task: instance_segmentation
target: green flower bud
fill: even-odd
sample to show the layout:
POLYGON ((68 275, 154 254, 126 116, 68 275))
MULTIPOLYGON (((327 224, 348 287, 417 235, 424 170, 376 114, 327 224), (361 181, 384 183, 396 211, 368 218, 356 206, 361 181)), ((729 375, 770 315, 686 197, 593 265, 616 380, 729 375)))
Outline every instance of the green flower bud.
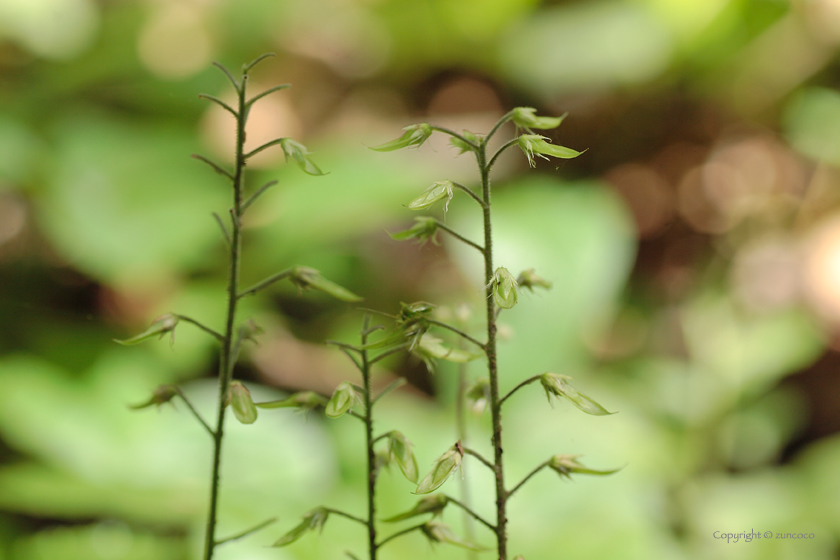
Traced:
POLYGON ((231 381, 226 400, 226 404, 231 406, 236 417, 242 424, 250 424, 256 421, 257 417, 257 410, 255 405, 252 400, 249 390, 239 381, 231 381))
POLYGON ((549 460, 548 465, 551 469, 555 470, 559 475, 571 479, 570 475, 573 473, 595 475, 603 476, 612 474, 622 469, 604 470, 596 470, 588 468, 577 461, 577 457, 582 455, 564 455, 555 455, 549 460))
POLYGON ((510 309, 515 306, 518 300, 517 287, 517 282, 508 270, 503 267, 499 267, 495 272, 488 287, 492 287, 492 291, 495 302, 500 307, 506 309, 510 309))
POLYGON ((409 481, 416 483, 419 477, 419 473, 416 459, 411 448, 411 442, 400 432, 395 430, 389 433, 389 438, 388 449, 389 457, 395 461, 403 474, 409 481))
POLYGON ((428 513, 433 513, 433 518, 440 516, 450 499, 445 495, 441 494, 435 494, 433 495, 424 497, 419 500, 411 510, 383 520, 385 522, 395 522, 400 521, 428 513))
POLYGON ((310 532, 322 529, 329 515, 329 511, 326 508, 318 507, 305 514, 301 523, 282 537, 271 546, 276 547, 283 547, 296 541, 304 535, 310 532))
POLYGON ((563 159, 569 159, 577 157, 582 153, 566 147, 554 145, 547 142, 548 138, 540 135, 533 135, 527 134, 519 137, 518 144, 527 157, 531 167, 535 167, 534 155, 543 159, 549 160, 548 156, 563 159))
POLYGON ((304 291, 311 289, 319 290, 340 300, 348 302, 357 302, 363 299, 343 287, 332 282, 323 277, 319 271, 308 267, 297 266, 293 268, 289 279, 299 290, 304 291))
POLYGON ((179 395, 179 390, 175 385, 167 384, 158 387, 147 401, 137 405, 130 405, 129 408, 137 410, 149 407, 155 405, 159 406, 166 403, 170 402, 175 396, 179 395))
POLYGON ((414 350, 422 359, 442 359, 450 362, 459 363, 465 363, 473 360, 479 358, 482 354, 475 354, 459 349, 446 347, 442 344, 442 340, 428 333, 424 333, 420 338, 419 342, 414 350))
POLYGON ((415 225, 406 230, 392 234, 389 234, 392 239, 398 240, 417 239, 421 246, 430 240, 436 245, 440 245, 437 239, 438 226, 437 222, 434 218, 428 217, 417 217, 415 220, 415 225))
POLYGON ((249 318, 240 325, 238 330, 239 338, 241 341, 248 340, 257 343, 256 336, 263 333, 264 331, 254 320, 249 318))
POLYGON ((432 206, 439 201, 445 199, 444 208, 444 213, 448 211, 448 205, 454 195, 454 186, 452 182, 448 180, 436 182, 431 186, 419 197, 409 203, 408 208, 414 210, 426 209, 432 206))
POLYGON ((347 412, 356 404, 361 404, 361 399, 359 395, 351 384, 347 382, 343 382, 337 386, 325 409, 325 414, 331 418, 338 418, 347 412))
POLYGON ((169 313, 158 318, 153 322, 151 326, 141 333, 131 338, 123 340, 118 339, 114 339, 115 342, 124 345, 133 345, 138 344, 159 334, 161 338, 167 333, 171 333, 171 340, 174 344, 174 331, 179 321, 179 316, 169 313))
POLYGON ((326 405, 327 401, 323 396, 311 391, 305 391, 293 394, 286 398, 274 401, 255 403, 255 406, 266 409, 281 408, 296 408, 304 410, 309 410, 317 407, 326 405))
POLYGON ((474 412, 481 413, 486 409, 487 404, 490 400, 490 389, 489 378, 485 377, 478 379, 466 389, 465 394, 466 400, 474 412))
POLYGON ((424 143, 431 135, 433 131, 430 125, 424 123, 407 126, 403 128, 406 132, 399 138, 378 146, 369 149, 382 152, 392 151, 408 147, 418 147, 424 143))
POLYGON ((431 493, 442 485, 458 468, 462 460, 464 452, 459 441, 435 461, 431 470, 419 484, 414 494, 424 494, 431 493))
POLYGON ((521 272, 517 280, 518 285, 522 287, 530 290, 533 292, 534 287, 540 287, 546 289, 546 290, 551 288, 552 284, 551 282, 537 275, 534 269, 528 269, 522 272, 521 272))
POLYGON ((560 117, 536 117, 536 109, 528 107, 518 107, 512 110, 512 115, 511 119, 518 127, 526 129, 552 129, 558 127, 568 114, 565 114, 560 117))
POLYGON ((305 146, 289 138, 284 138, 279 141, 287 161, 290 158, 305 172, 311 175, 319 176, 324 174, 311 160, 308 156, 309 153, 305 146))
POLYGON ((551 403, 551 397, 561 397, 566 399, 579 409, 588 414, 595 415, 608 415, 613 413, 609 412, 598 403, 586 395, 579 392, 566 382, 572 378, 568 376, 549 373, 545 373, 540 377, 540 381, 546 393, 549 403, 551 403))
MULTIPOLYGON (((459 149, 459 155, 474 149, 471 145, 456 137, 450 137, 450 144, 459 149)), ((477 135, 465 129, 462 134, 463 137, 471 142, 475 145, 480 145, 480 140, 477 135)))
POLYGON ((420 529, 432 543, 446 543, 472 550, 479 551, 487 550, 488 549, 464 539, 453 532, 449 526, 443 523, 433 521, 429 521, 420 529))

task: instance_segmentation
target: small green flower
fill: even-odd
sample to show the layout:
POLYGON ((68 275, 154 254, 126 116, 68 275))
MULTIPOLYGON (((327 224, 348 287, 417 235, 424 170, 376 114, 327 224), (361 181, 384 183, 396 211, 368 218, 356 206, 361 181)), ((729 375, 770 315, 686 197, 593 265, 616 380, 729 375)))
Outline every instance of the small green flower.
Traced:
POLYGON ((513 109, 511 119, 518 127, 529 130, 532 129, 552 129, 558 127, 568 114, 565 114, 560 117, 540 117, 536 116, 536 109, 528 107, 518 107, 513 109))
POLYGON ((421 123, 404 127, 405 133, 399 138, 378 146, 372 147, 369 149, 382 152, 393 151, 408 147, 418 147, 424 143, 431 135, 433 131, 431 126, 425 123, 421 123))
POLYGON ((447 524, 434 521, 428 521, 422 526, 421 530, 432 543, 447 543, 471 550, 480 551, 488 550, 486 548, 471 542, 455 534, 447 524))
POLYGON ((608 415, 613 414, 591 398, 572 387, 567 381, 573 379, 568 376, 550 373, 546 373, 540 376, 540 381, 546 393, 547 398, 551 403, 551 397, 561 397, 566 399, 583 412, 593 415, 608 415))
POLYGON ((392 234, 389 234, 392 239, 399 240, 416 239, 422 247, 430 239, 434 245, 440 245, 437 239, 438 223, 434 218, 428 217, 416 217, 414 226, 406 230, 392 234))
POLYGON ((566 147, 551 144, 547 142, 548 138, 540 135, 525 134, 519 137, 518 142, 519 146, 527 157, 531 167, 535 167, 534 155, 543 159, 549 160, 548 156, 563 159, 569 159, 577 157, 582 153, 566 147))
MULTIPOLYGON (((460 155, 468 151, 474 150, 473 146, 465 142, 459 138, 452 136, 450 139, 450 144, 459 149, 459 155, 460 155)), ((462 136, 467 140, 476 146, 480 144, 480 140, 479 137, 470 131, 464 130, 462 136)))
POLYGON ((129 408, 137 410, 149 407, 155 405, 159 406, 169 402, 180 393, 178 389, 175 385, 167 384, 158 387, 147 401, 137 405, 131 405, 129 408))
POLYGON ((179 321, 179 317, 171 312, 156 319, 149 328, 137 335, 128 339, 123 340, 117 339, 113 339, 116 342, 123 345, 133 345, 138 344, 158 335, 162 338, 167 333, 171 333, 171 342, 174 343, 174 336, 175 328, 179 321))
POLYGON ((351 409, 355 405, 361 403, 361 398, 353 386, 348 382, 343 382, 337 386, 325 409, 325 414, 331 418, 337 418, 343 415, 351 409))
POLYGON ((433 518, 441 515, 446 506, 449 502, 449 498, 443 494, 436 494, 424 497, 419 500, 412 509, 382 521, 387 522, 395 522, 400 521, 428 513, 433 514, 433 518))
POLYGON ((226 403, 232 407, 234 414, 239 421, 244 424, 250 424, 256 421, 257 417, 257 410, 255 405, 252 400, 249 390, 239 381, 232 381, 229 386, 226 403))
POLYGON ((325 406, 328 402, 323 396, 311 391, 305 391, 293 394, 283 399, 259 403, 255 403, 255 406, 266 409, 281 408, 296 408, 304 410, 310 410, 319 406, 325 406))
POLYGON ((464 453, 459 441, 436 459, 431 470, 419 484, 414 494, 425 494, 430 493, 438 488, 457 470, 461 463, 464 453))
POLYGON ((287 161, 290 158, 305 172, 311 175, 319 176, 324 174, 308 157, 309 153, 305 146, 289 138, 284 138, 279 141, 287 161))
POLYGON ((324 278, 318 270, 302 266, 297 266, 293 268, 289 279, 299 290, 304 291, 311 289, 319 290, 340 300, 348 302, 357 302, 363 299, 339 285, 324 278))
POLYGON ((455 348, 450 348, 443 345, 442 340, 428 333, 424 333, 420 338, 419 342, 413 350, 425 360, 430 359, 441 359, 455 363, 465 363, 479 358, 482 354, 476 354, 455 348))
POLYGON ((560 476, 569 478, 572 473, 595 475, 604 476, 618 472, 622 468, 609 470, 598 470, 587 468, 576 460, 582 455, 567 455, 559 454, 552 457, 548 463, 549 468, 555 470, 560 476))
POLYGON ((509 271, 503 267, 499 267, 495 272, 488 287, 491 287, 494 299, 498 306, 505 309, 510 309, 515 306, 518 301, 517 286, 517 282, 509 271))
POLYGON ((532 291, 536 287, 540 287, 545 289, 549 289, 553 286, 551 282, 537 275, 534 269, 528 269, 522 272, 521 272, 517 280, 518 285, 524 288, 526 288, 532 291))
POLYGON ((445 199, 444 208, 444 213, 448 212, 448 206, 454 195, 454 186, 452 182, 448 180, 436 182, 432 185, 419 197, 409 203, 408 208, 414 210, 426 209, 432 206, 439 201, 445 199))
POLYGON ((416 483, 419 475, 416 459, 411 448, 411 443, 401 432, 394 430, 389 433, 388 438, 388 448, 389 458, 395 461, 403 474, 409 481, 416 483))
POLYGON ((276 547, 283 547, 296 541, 304 535, 310 532, 322 529, 328 518, 329 512, 326 508, 318 507, 306 513, 303 517, 303 521, 297 526, 282 537, 271 546, 276 547))

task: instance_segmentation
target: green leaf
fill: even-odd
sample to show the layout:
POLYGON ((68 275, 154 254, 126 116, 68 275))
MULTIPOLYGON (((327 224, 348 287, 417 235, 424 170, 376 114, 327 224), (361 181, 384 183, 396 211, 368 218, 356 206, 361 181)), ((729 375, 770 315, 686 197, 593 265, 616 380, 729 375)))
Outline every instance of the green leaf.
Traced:
POLYGON ((416 483, 419 476, 419 471, 416 460, 412 450, 410 441, 400 432, 395 430, 389 433, 389 441, 388 454, 397 464, 404 476, 411 482, 416 483))
POLYGON ((540 377, 540 381, 550 402, 552 396, 565 398, 575 406, 587 414, 596 415, 609 415, 614 413, 608 411, 598 403, 586 395, 578 391, 566 382, 572 378, 568 376, 549 373, 545 373, 540 377))
POLYGON ((527 129, 552 129, 558 127, 568 114, 565 114, 560 117, 536 117, 536 109, 528 107, 518 107, 512 110, 512 115, 511 120, 519 127, 527 129))
POLYGON ((159 386, 148 400, 140 404, 134 405, 130 405, 129 408, 137 410, 149 407, 155 405, 161 406, 160 405, 171 401, 176 396, 180 393, 175 385, 167 384, 159 386))
POLYGON ((438 543, 447 543, 471 550, 480 551, 488 550, 487 548, 471 542, 455 534, 448 525, 438 522, 428 521, 421 529, 430 541, 438 543))
POLYGON ((124 345, 133 345, 138 344, 158 335, 162 336, 169 332, 172 332, 172 340, 174 343, 174 330, 179 321, 178 316, 170 313, 162 316, 155 320, 150 327, 141 333, 131 338, 123 340, 118 339, 114 339, 115 342, 124 345))
POLYGON ((382 520, 385 522, 395 522, 400 521, 428 513, 432 513, 434 517, 440 516, 450 499, 444 494, 435 494, 433 495, 424 497, 419 500, 412 509, 392 517, 382 520))
POLYGON ((297 266, 293 268, 289 278, 292 283, 302 291, 313 289, 321 291, 340 300, 348 302, 358 302, 364 299, 354 294, 345 288, 328 280, 322 276, 318 270, 307 267, 297 266))
POLYGON ((227 403, 231 406, 236 417, 242 424, 251 424, 255 422, 257 418, 257 410, 255 405, 252 400, 249 390, 240 381, 232 381, 228 390, 227 403))
POLYGON ((407 126, 403 130, 407 131, 402 136, 396 139, 378 146, 369 149, 382 152, 392 151, 408 147, 419 147, 430 137, 433 132, 431 126, 425 123, 407 126))
POLYGON ((431 470, 423 479, 419 484, 414 494, 427 494, 439 488, 458 468, 463 457, 463 451, 459 442, 450 448, 435 461, 431 470))
POLYGON ((420 210, 429 208, 439 201, 445 199, 444 208, 444 213, 448 212, 448 206, 454 195, 454 186, 452 182, 448 180, 434 182, 422 195, 409 203, 408 208, 414 210, 420 210))
POLYGON ((322 507, 319 507, 312 510, 304 515, 301 523, 287 533, 272 545, 274 547, 282 547, 294 542, 306 534, 313 531, 322 529, 329 515, 329 511, 322 507))
POLYGON ((577 461, 577 457, 582 455, 567 455, 559 454, 552 457, 549 461, 548 466, 560 475, 569 479, 572 473, 604 476, 612 474, 622 469, 623 467, 617 469, 607 470, 597 470, 586 467, 577 461))
POLYGON ((361 398, 350 382, 343 382, 337 386, 325 409, 325 414, 331 418, 337 418, 343 415, 351 409, 356 404, 361 403, 361 398))
POLYGON ((548 138, 540 135, 533 135, 527 134, 519 137, 518 144, 527 157, 531 167, 535 167, 534 155, 543 159, 549 160, 548 156, 563 159, 572 159, 582 154, 582 153, 566 147, 551 144, 547 142, 548 138))
POLYGON ((492 287, 492 291, 495 302, 500 307, 506 309, 510 309, 515 306, 518 301, 517 286, 517 281, 507 269, 503 267, 499 267, 495 272, 489 286, 492 287))
POLYGON ((255 403, 255 406, 266 409, 283 408, 297 408, 307 410, 324 405, 328 402, 323 396, 311 391, 305 391, 293 394, 284 399, 259 403, 255 403))
POLYGON ((305 172, 311 175, 319 176, 324 174, 312 160, 308 157, 309 153, 305 146, 289 138, 280 139, 280 144, 287 160, 290 158, 305 172))

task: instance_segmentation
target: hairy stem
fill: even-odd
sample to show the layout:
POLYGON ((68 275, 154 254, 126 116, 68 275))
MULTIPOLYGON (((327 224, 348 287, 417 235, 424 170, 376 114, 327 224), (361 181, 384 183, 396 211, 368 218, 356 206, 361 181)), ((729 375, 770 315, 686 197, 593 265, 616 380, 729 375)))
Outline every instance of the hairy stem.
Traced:
MULTIPOLYGON (((365 426, 365 435, 367 455, 367 473, 368 515, 366 524, 368 529, 369 555, 369 560, 376 560, 378 546, 376 542, 375 514, 376 463, 374 447, 375 439, 373 435, 373 403, 371 381, 370 377, 371 365, 368 354, 368 350, 364 349, 361 352, 361 371, 363 379, 365 414, 364 418, 365 426)), ((366 313, 361 334, 361 347, 365 347, 370 329, 370 314, 366 313)))
POLYGON ((247 75, 243 75, 240 85, 232 78, 227 70, 223 70, 236 86, 239 102, 237 124, 235 169, 233 177, 233 189, 232 226, 229 261, 229 273, 227 289, 228 302, 226 324, 220 355, 218 409, 217 424, 214 433, 214 445, 209 508, 206 530, 204 560, 212 560, 216 543, 215 538, 220 480, 221 456, 227 395, 233 371, 232 351, 238 298, 241 249, 241 227, 240 223, 244 169, 245 165, 244 152, 246 114, 245 107, 245 95, 247 75))

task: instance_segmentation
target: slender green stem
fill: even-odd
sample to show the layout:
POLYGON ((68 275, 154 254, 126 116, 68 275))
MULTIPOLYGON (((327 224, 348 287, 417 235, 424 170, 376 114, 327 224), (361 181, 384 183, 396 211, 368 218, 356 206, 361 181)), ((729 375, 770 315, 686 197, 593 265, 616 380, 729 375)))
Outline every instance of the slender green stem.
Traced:
POLYGON ((224 340, 224 336, 211 328, 204 325, 196 320, 184 315, 177 314, 176 317, 180 320, 190 323, 197 327, 203 331, 209 334, 222 343, 224 340))
POLYGON ((281 143, 281 142, 287 138, 280 138, 267 142, 244 155, 245 159, 249 159, 253 156, 262 151, 268 148, 281 143))
POLYGON ((455 132, 447 128, 434 125, 430 125, 432 130, 444 133, 459 139, 460 140, 471 147, 474 151, 475 150, 479 149, 479 146, 462 135, 455 132))
POLYGON ((252 295, 265 288, 275 283, 288 277, 292 274, 293 270, 294 269, 290 268, 273 275, 238 293, 237 297, 241 298, 248 295, 252 295))
POLYGON ((188 408, 196 418, 207 431, 211 437, 215 437, 214 431, 212 429, 182 391, 178 386, 174 386, 175 390, 180 398, 182 399, 188 408))
POLYGON ((438 228, 443 230, 462 242, 475 248, 483 254, 485 252, 484 248, 472 241, 456 232, 456 231, 450 228, 438 219, 434 219, 435 222, 438 228))
POLYGON ((463 185, 456 182, 452 182, 453 186, 462 190, 470 196, 482 206, 482 208, 485 207, 485 204, 481 197, 476 194, 473 190, 463 185))
POLYGON ((240 118, 236 111, 232 108, 226 103, 220 99, 214 96, 206 94, 199 94, 198 98, 206 99, 216 103, 229 112, 236 118, 240 118))
MULTIPOLYGON (((404 378, 400 377, 394 381, 384 388, 377 396, 372 399, 371 405, 375 405, 379 400, 391 392, 402 386, 408 382, 404 378)), ((369 363, 373 363, 372 361, 369 363)))
POLYGON ((222 175, 226 177, 231 181, 235 181, 235 176, 228 171, 223 168, 206 157, 199 154, 192 154, 193 158, 203 162, 210 166, 213 170, 222 175))
POLYGON ((482 517, 465 504, 458 500, 449 496, 447 496, 448 501, 458 506, 463 510, 470 516, 476 520, 480 522, 495 532, 496 527, 491 523, 482 517))
POLYGON ((266 190, 275 185, 278 184, 278 180, 272 180, 265 184, 252 194, 243 202, 242 207, 242 212, 244 213, 250 205, 258 199, 266 190))
POLYGON ((541 375, 538 375, 531 377, 520 383, 511 390, 503 397, 500 399, 499 403, 500 407, 504 402, 506 400, 510 397, 517 391, 521 388, 527 385, 536 381, 542 377, 541 375))
POLYGON ((464 453, 471 455, 475 457, 492 471, 495 472, 496 469, 494 464, 485 458, 480 454, 470 448, 462 446, 464 453))
POLYGON ((507 538, 506 495, 504 483, 503 445, 502 438, 502 419, 500 402, 496 340, 497 332, 495 303, 492 292, 493 264, 491 208, 491 185, 489 175, 490 167, 487 163, 486 155, 487 143, 490 138, 506 120, 510 118, 511 113, 507 113, 483 140, 476 156, 481 175, 482 193, 485 204, 483 209, 485 278, 485 292, 487 327, 487 342, 485 348, 488 361, 488 369, 490 384, 490 400, 492 431, 492 443, 494 451, 493 469, 495 476, 496 502, 497 518, 495 528, 498 556, 499 560, 507 560, 507 538))
POLYGON ((410 345, 409 343, 405 343, 399 345, 384 352, 374 357, 370 360, 370 364, 373 364, 389 356, 400 352, 410 345))
MULTIPOLYGON (((483 139, 481 148, 484 153, 486 159, 486 147, 490 139, 499 129, 503 125, 511 119, 514 111, 510 111, 501 117, 497 122, 488 134, 483 139)), ((487 201, 486 197, 485 199, 486 203, 487 201)))
POLYGON ((534 469, 517 484, 507 493, 507 497, 511 496, 532 477, 545 467, 550 463, 546 460, 534 469))
POLYGON ((271 518, 251 528, 241 532, 217 541, 215 543, 216 546, 229 542, 243 538, 268 526, 276 522, 277 518, 271 518))
POLYGON ((488 173, 496 161, 499 156, 507 149, 512 146, 518 144, 519 138, 514 139, 509 141, 502 146, 497 151, 492 157, 487 165, 488 173))
MULTIPOLYGON (((365 414, 364 420, 365 424, 365 434, 367 457, 367 481, 368 515, 366 524, 368 529, 369 560, 376 560, 378 548, 375 521, 376 507, 375 500, 376 480, 377 476, 376 469, 376 460, 374 446, 375 440, 373 434, 373 405, 371 381, 370 377, 371 365, 368 354, 368 350, 364 349, 360 351, 362 364, 361 371, 363 379, 365 414)), ((366 313, 364 317, 363 326, 361 333, 361 346, 364 347, 367 343, 367 338, 371 331, 370 326, 370 314, 366 313)))
POLYGON ((230 246, 231 242, 230 234, 228 233, 227 229, 224 224, 224 223, 218 213, 214 212, 212 214, 218 225, 228 246, 230 246))
POLYGON ((363 525, 367 527, 368 523, 365 520, 337 509, 327 508, 323 508, 327 511, 334 514, 339 515, 354 521, 363 525))
POLYGON ((419 524, 400 531, 391 535, 383 540, 377 544, 377 548, 381 548, 385 544, 390 541, 401 536, 414 531, 422 529, 425 525, 425 523, 419 524))
POLYGON ((461 337, 465 340, 469 341, 477 346, 484 351, 486 351, 486 345, 461 330, 446 323, 432 319, 425 319, 428 323, 444 328, 453 332, 461 337))
POLYGON ((240 85, 225 68, 218 65, 229 77, 237 89, 239 105, 238 110, 236 145, 235 170, 233 177, 233 205, 231 212, 233 218, 231 235, 228 284, 227 288, 228 300, 226 326, 220 354, 218 409, 217 425, 214 434, 214 446, 209 509, 206 530, 204 560, 212 560, 216 543, 215 539, 220 481, 222 443, 224 434, 224 424, 226 408, 226 399, 233 371, 232 351, 233 347, 234 327, 239 296, 238 292, 241 249, 241 224, 240 220, 242 201, 242 190, 245 161, 243 156, 244 152, 246 114, 245 109, 245 93, 248 74, 244 74, 240 85))

